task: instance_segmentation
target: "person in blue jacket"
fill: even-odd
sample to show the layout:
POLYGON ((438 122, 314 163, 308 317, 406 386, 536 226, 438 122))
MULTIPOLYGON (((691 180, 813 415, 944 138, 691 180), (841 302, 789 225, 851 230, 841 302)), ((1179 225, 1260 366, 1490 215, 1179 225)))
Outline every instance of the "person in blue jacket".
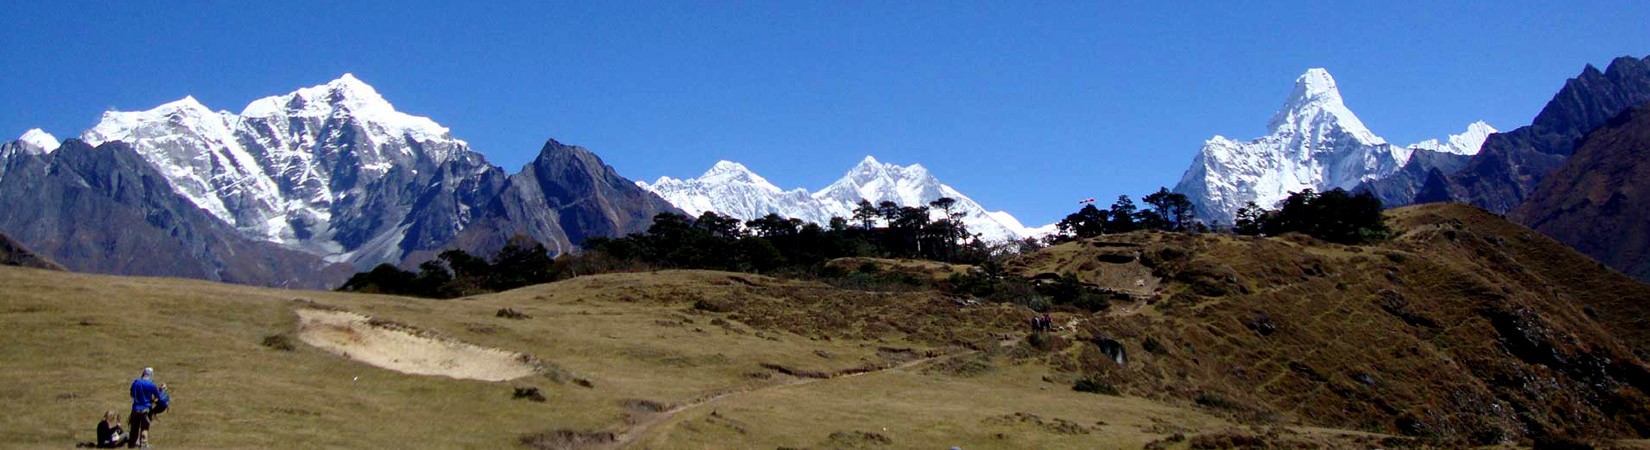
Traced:
POLYGON ((165 383, 160 383, 158 386, 158 395, 155 406, 151 411, 151 421, 159 417, 158 415, 167 411, 169 407, 170 397, 170 391, 165 383))
POLYGON ((149 429, 153 410, 161 400, 162 394, 153 380, 154 369, 146 367, 142 370, 140 377, 134 380, 131 386, 130 391, 133 402, 132 411, 129 417, 129 426, 127 430, 131 437, 127 442, 128 447, 146 447, 149 429))

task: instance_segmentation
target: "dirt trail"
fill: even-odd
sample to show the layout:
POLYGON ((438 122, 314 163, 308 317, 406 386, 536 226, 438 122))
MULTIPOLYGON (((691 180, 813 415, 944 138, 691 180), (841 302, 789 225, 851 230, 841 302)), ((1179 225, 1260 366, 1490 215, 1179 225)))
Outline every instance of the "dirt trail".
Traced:
MULTIPOLYGON (((906 369, 941 359, 961 357, 980 353, 980 349, 944 354, 916 359, 881 369, 849 373, 823 378, 798 378, 781 383, 754 388, 748 388, 717 394, 692 401, 655 414, 631 426, 621 433, 616 433, 613 441, 592 448, 604 450, 624 448, 645 435, 654 428, 681 412, 718 402, 730 397, 779 389, 791 388, 820 382, 838 380, 870 374, 906 369)), ((1018 338, 999 341, 999 346, 1008 347, 1021 340, 1018 338)))

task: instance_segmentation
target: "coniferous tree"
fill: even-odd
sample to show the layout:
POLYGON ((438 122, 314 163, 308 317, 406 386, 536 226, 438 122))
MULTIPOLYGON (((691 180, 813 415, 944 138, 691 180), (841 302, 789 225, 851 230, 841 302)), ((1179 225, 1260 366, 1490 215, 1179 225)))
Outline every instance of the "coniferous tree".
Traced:
POLYGON ((1137 208, 1132 199, 1125 195, 1120 195, 1117 201, 1111 205, 1106 231, 1110 233, 1123 233, 1137 230, 1138 226, 1135 221, 1137 217, 1137 208))
POLYGON ((1062 234, 1069 235, 1078 239, 1099 236, 1105 232, 1109 218, 1109 212, 1098 208, 1091 204, 1087 204, 1078 211, 1067 216, 1056 225, 1062 234))

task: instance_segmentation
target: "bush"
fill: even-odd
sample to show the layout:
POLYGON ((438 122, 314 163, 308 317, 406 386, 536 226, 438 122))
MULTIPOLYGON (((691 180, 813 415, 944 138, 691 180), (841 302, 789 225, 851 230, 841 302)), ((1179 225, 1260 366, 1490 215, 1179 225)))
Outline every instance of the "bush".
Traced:
POLYGON ((701 298, 693 303, 693 308, 699 310, 716 313, 723 313, 733 311, 732 305, 728 302, 721 300, 705 299, 701 298))
POLYGON ((514 388, 513 399, 525 399, 536 402, 544 402, 548 400, 537 387, 519 387, 514 388))
POLYGON ((1101 379, 1094 377, 1085 377, 1076 381, 1073 386, 1073 390, 1079 392, 1084 392, 1115 396, 1121 396, 1120 392, 1111 384, 1101 379))
POLYGON ((1198 394, 1194 398, 1194 402, 1198 405, 1215 409, 1234 410, 1240 409, 1239 405, 1235 402, 1221 394, 1212 392, 1203 392, 1198 394))
POLYGON ((269 348, 282 351, 294 351, 295 347, 288 336, 284 334, 278 334, 274 335, 267 335, 262 341, 262 345, 269 348))
POLYGON ((1165 354, 1167 349, 1158 341, 1153 337, 1148 337, 1142 342, 1142 347, 1146 352, 1154 354, 1165 354))
POLYGON ((863 274, 873 275, 879 272, 880 269, 876 263, 872 262, 864 262, 857 267, 857 272, 863 274))
POLYGON ((1059 276, 1054 282, 1041 285, 1037 287, 1038 293, 1048 296, 1054 305, 1068 305, 1094 312, 1098 312, 1109 307, 1109 300, 1103 295, 1089 288, 1082 283, 1072 273, 1066 273, 1059 276))
POLYGON ((496 317, 509 319, 522 320, 531 318, 530 315, 508 308, 501 308, 496 313, 496 317))

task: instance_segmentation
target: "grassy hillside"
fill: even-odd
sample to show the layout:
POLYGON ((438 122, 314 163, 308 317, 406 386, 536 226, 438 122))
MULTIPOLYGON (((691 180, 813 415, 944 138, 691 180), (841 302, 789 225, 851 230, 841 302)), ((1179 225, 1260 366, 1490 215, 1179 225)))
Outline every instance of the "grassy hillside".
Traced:
POLYGON ((1478 209, 1456 205, 1425 205, 1388 212, 1397 236, 1375 246, 1343 246, 1296 235, 1273 238, 1145 233, 1110 236, 1057 246, 1016 263, 1025 275, 1068 269, 1100 288, 1122 290, 1115 275, 1147 268, 1162 282, 1155 296, 1145 301, 1117 303, 1104 315, 1080 323, 1082 342, 1046 358, 1049 365, 1099 377, 1127 393, 1223 411, 1234 420, 1263 423, 1300 423, 1418 436, 1453 445, 1485 445, 1543 436, 1628 437, 1650 433, 1650 372, 1635 351, 1645 349, 1644 310, 1650 299, 1650 288, 1606 269, 1558 243, 1478 209), (1127 356, 1124 365, 1114 362, 1116 352, 1127 356))
POLYGON ((141 367, 150 366, 175 390, 175 407, 156 424, 154 444, 170 448, 275 447, 365 447, 494 448, 516 445, 525 437, 549 449, 582 438, 604 448, 625 442, 643 448, 673 448, 732 443, 739 447, 835 447, 864 444, 890 448, 930 448, 940 444, 980 448, 1012 448, 1031 441, 1048 448, 1134 447, 1186 430, 1226 430, 1232 423, 1190 408, 1167 406, 1142 399, 1072 392, 1068 385, 1043 381, 1049 371, 1032 361, 1011 357, 1022 313, 1006 306, 959 307, 952 300, 931 292, 898 294, 841 291, 821 285, 726 273, 685 271, 592 276, 498 294, 446 301, 335 293, 275 290, 175 279, 110 277, 8 267, 0 269, 0 320, 9 330, 0 341, 0 394, 20 407, 0 420, 2 446, 61 447, 87 440, 101 411, 127 409, 126 386, 141 367), (299 330, 300 311, 345 311, 371 317, 375 325, 433 339, 531 355, 538 373, 511 381, 493 382, 400 373, 371 366, 305 343, 318 324, 299 330), (546 400, 512 399, 517 388, 537 387, 546 400), (499 317, 505 307, 518 318, 499 317))
POLYGON ((156 423, 155 445, 173 448, 271 447, 582 448, 1218 448, 1259 441, 1275 447, 1355 448, 1418 444, 1446 445, 1528 443, 1531 436, 1632 437, 1646 433, 1647 373, 1632 348, 1643 348, 1642 306, 1647 289, 1529 231, 1475 209, 1427 205, 1391 212, 1396 238, 1367 248, 1326 244, 1308 238, 1132 233, 1050 247, 1007 265, 1028 276, 1070 272, 1116 299, 1102 313, 1055 312, 1056 333, 1026 336, 1027 309, 1006 304, 980 304, 937 291, 878 292, 726 272, 670 271, 588 276, 496 294, 447 300, 255 288, 176 279, 110 277, 0 266, 0 395, 19 407, 0 417, 0 446, 59 447, 87 440, 102 410, 127 410, 126 386, 141 367, 150 366, 175 390, 175 409, 156 423))

